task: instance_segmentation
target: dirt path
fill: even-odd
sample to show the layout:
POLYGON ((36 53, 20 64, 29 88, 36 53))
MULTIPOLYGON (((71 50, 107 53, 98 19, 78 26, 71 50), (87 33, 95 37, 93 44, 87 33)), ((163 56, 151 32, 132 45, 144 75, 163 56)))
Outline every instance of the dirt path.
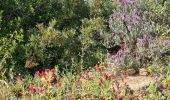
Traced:
POLYGON ((130 89, 134 90, 135 91, 143 88, 144 87, 149 86, 151 84, 155 83, 156 79, 154 77, 148 76, 127 76, 127 77, 121 80, 117 80, 120 82, 126 82, 130 89))

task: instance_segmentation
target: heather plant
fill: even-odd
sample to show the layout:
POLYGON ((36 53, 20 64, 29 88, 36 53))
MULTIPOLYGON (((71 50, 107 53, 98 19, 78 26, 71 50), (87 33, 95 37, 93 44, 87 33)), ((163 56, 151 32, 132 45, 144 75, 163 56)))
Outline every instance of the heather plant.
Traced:
MULTIPOLYGON (((123 66, 136 68, 137 67, 147 66, 147 64, 153 63, 155 60, 155 62, 161 59, 163 54, 167 52, 168 52, 169 47, 167 46, 170 44, 164 44, 164 40, 158 39, 161 38, 157 35, 159 34, 163 34, 167 31, 161 32, 157 27, 156 23, 158 23, 153 20, 153 14, 149 11, 153 8, 145 7, 144 4, 149 4, 150 3, 146 1, 142 2, 140 0, 136 1, 128 1, 124 0, 126 1, 118 1, 114 3, 118 5, 111 16, 110 15, 109 25, 112 32, 113 33, 109 36, 112 37, 111 42, 119 45, 123 42, 124 43, 123 50, 121 50, 115 55, 113 59, 117 65, 118 66, 123 66)), ((155 7, 159 3, 154 3, 153 1, 155 7)))
POLYGON ((151 37, 151 36, 144 35, 143 38, 138 38, 137 46, 138 50, 137 48, 139 56, 140 57, 142 62, 144 63, 148 61, 153 62, 151 61, 156 62, 158 61, 162 58, 167 58, 162 55, 168 52, 169 52, 169 43, 165 43, 164 41, 159 39, 160 38, 155 37, 151 37))

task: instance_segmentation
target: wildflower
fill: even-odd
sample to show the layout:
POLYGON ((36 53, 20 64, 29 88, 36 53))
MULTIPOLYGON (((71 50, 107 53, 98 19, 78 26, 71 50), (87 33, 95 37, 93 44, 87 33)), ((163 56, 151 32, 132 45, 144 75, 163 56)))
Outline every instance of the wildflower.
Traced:
POLYGON ((115 91, 114 85, 113 87, 112 85, 112 90, 115 91))
POLYGON ((109 76, 105 73, 102 74, 105 79, 109 78, 107 77, 109 76))
POLYGON ((160 80, 156 80, 156 82, 155 82, 157 87, 161 87, 163 85, 161 80, 159 79, 160 80))
POLYGON ((169 37, 165 39, 164 42, 166 44, 170 43, 170 37, 169 37))
POLYGON ((133 23, 135 23, 140 20, 140 17, 135 13, 137 12, 132 12, 131 17, 133 23))
POLYGON ((33 85, 29 85, 29 90, 33 91, 31 92, 36 92, 37 91, 37 87, 33 85))
POLYGON ((79 76, 81 76, 79 77, 87 80, 93 80, 93 77, 88 76, 90 75, 84 76, 80 74, 79 76))
POLYGON ((102 78, 99 78, 99 85, 101 86, 103 82, 102 78))
POLYGON ((96 69, 100 68, 99 67, 97 64, 92 68, 96 69))
POLYGON ((29 98, 30 94, 26 92, 25 95, 26 96, 28 96, 29 98))
POLYGON ((53 72, 54 74, 55 70, 54 68, 50 70, 52 71, 50 72, 53 72))
POLYGON ((45 72, 48 72, 46 73, 50 72, 50 69, 45 69, 45 72))
POLYGON ((108 74, 104 73, 102 74, 105 79, 111 80, 112 76, 110 75, 106 75, 108 74))
POLYGON ((108 63, 107 65, 105 62, 104 67, 108 67, 108 63))
POLYGON ((103 95, 101 98, 101 100, 105 100, 103 95))
POLYGON ((84 78, 84 76, 80 74, 80 76, 79 74, 80 78, 84 78))
POLYGON ((141 91, 140 94, 141 98, 142 97, 145 95, 144 91, 141 91))
POLYGON ((120 61, 122 57, 123 53, 120 51, 118 51, 114 58, 115 64, 119 64, 120 61))
POLYGON ((108 78, 110 81, 112 79, 112 75, 109 75, 108 78))
POLYGON ((90 100, 93 100, 93 96, 90 96, 90 100))
POLYGON ((117 15, 117 13, 115 11, 112 15, 112 17, 116 17, 117 15))
POLYGON ((145 40, 140 38, 137 38, 137 43, 142 46, 144 45, 145 40))
POLYGON ((40 71, 36 71, 35 75, 38 76, 40 76, 40 74, 41 76, 40 71))
POLYGON ((116 86, 118 90, 120 87, 120 83, 116 83, 118 84, 116 86))
POLYGON ((99 78, 99 80, 102 84, 103 81, 102 78, 99 78))
POLYGON ((124 100, 125 96, 121 96, 119 100, 124 100))
POLYGON ((84 73, 84 74, 88 75, 86 74, 89 74, 90 71, 89 70, 85 70, 84 73))
POLYGON ((102 72, 103 73, 101 69, 99 67, 99 72, 102 76, 102 72))
POLYGON ((40 87, 39 93, 40 92, 41 94, 44 90, 44 87, 40 87))
POLYGON ((20 76, 19 76, 15 79, 18 81, 22 81, 22 77, 20 76))
POLYGON ((134 97, 132 95, 129 100, 134 100, 134 97))
POLYGON ((53 81, 55 77, 54 78, 54 73, 50 72, 46 73, 48 72, 43 72, 43 74, 42 74, 44 77, 46 82, 49 83, 53 81))
POLYGON ((114 96, 114 99, 117 99, 118 97, 118 95, 116 93, 114 96))
POLYGON ((51 80, 54 80, 55 76, 54 78, 54 74, 51 75, 51 80))
POLYGON ((93 80, 93 77, 88 77, 87 80, 93 80))
POLYGON ((125 81, 124 86, 125 87, 127 87, 127 83, 125 81))
POLYGON ((42 75, 45 76, 46 76, 47 72, 46 74, 46 71, 42 71, 42 75))

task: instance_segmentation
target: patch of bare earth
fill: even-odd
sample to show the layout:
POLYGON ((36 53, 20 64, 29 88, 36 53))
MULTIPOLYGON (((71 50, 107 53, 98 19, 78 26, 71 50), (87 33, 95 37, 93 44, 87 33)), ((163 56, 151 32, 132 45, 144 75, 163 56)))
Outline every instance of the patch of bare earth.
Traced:
POLYGON ((150 85, 150 84, 154 84, 156 80, 154 77, 148 76, 129 76, 125 77, 123 79, 123 76, 120 80, 120 78, 116 80, 121 83, 122 81, 123 83, 126 82, 130 89, 134 90, 135 91, 142 89, 144 87, 146 87, 150 85))
POLYGON ((156 78, 148 75, 148 74, 147 70, 143 68, 139 69, 139 73, 138 74, 134 74, 137 72, 133 69, 128 69, 125 71, 119 70, 121 69, 114 67, 116 66, 108 66, 107 70, 106 68, 106 72, 107 72, 113 75, 114 76, 113 81, 117 81, 121 83, 125 83, 126 82, 130 89, 134 91, 137 91, 143 89, 144 87, 148 87, 150 84, 154 84, 156 80, 156 78))

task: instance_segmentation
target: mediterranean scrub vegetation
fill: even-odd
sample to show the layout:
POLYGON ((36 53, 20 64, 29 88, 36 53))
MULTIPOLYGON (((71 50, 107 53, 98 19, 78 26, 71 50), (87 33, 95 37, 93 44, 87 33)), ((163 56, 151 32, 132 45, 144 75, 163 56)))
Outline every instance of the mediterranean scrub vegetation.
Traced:
POLYGON ((3 100, 88 100, 159 100, 170 100, 170 0, 0 0, 0 99, 3 100))

